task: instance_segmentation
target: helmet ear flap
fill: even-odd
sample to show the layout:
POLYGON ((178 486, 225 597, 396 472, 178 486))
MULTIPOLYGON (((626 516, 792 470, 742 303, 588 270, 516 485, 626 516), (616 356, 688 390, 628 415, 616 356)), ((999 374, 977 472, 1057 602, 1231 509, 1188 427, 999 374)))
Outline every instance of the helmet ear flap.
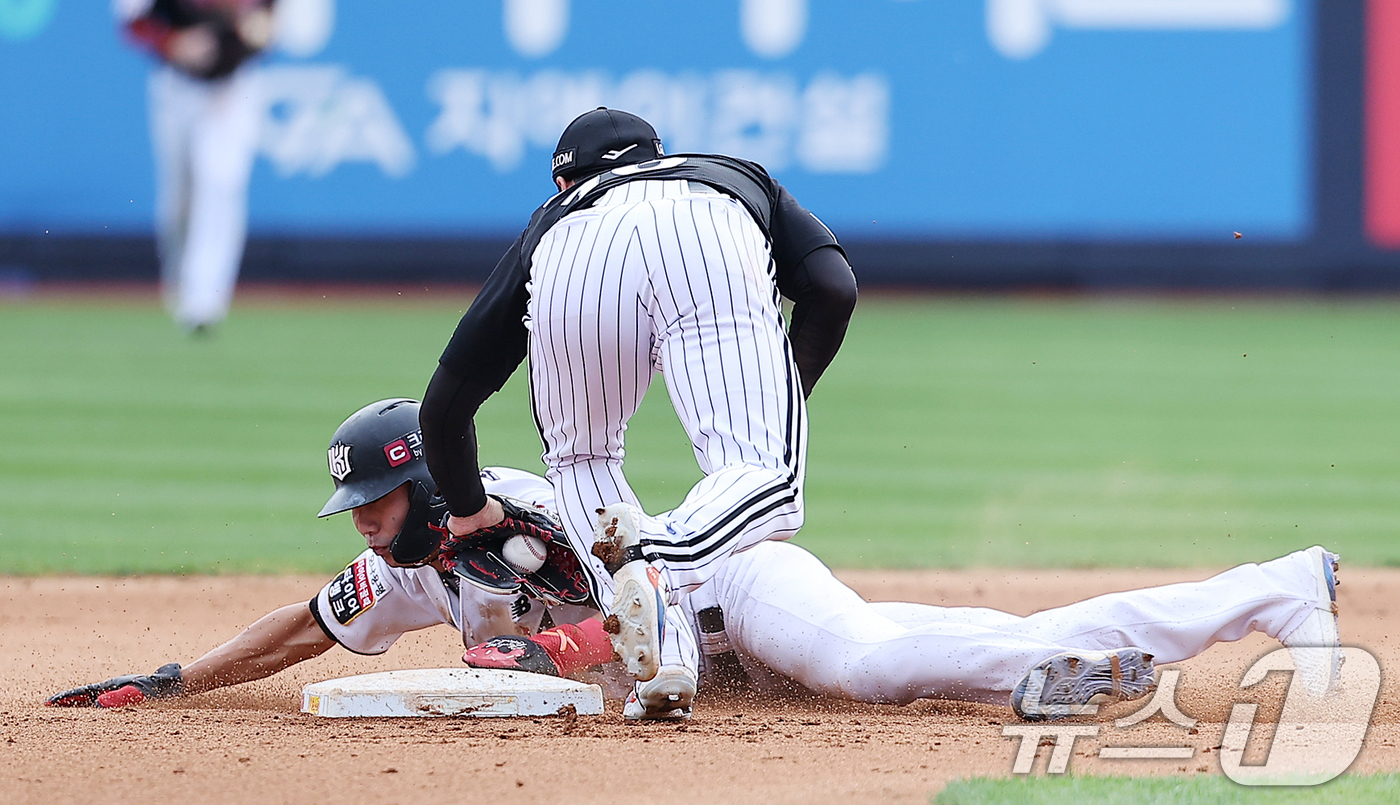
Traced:
POLYGON ((430 490, 424 482, 415 480, 409 483, 409 509, 400 531, 390 543, 390 553, 396 563, 403 566, 421 566, 431 560, 437 553, 446 534, 443 524, 448 514, 446 503, 435 495, 435 490, 430 490))

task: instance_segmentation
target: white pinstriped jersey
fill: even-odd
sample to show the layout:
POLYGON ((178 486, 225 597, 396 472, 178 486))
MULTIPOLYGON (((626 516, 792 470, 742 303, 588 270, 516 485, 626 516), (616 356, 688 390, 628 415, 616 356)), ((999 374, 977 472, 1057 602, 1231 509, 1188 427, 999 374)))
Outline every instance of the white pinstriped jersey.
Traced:
MULTIPOLYGON (((623 167, 592 177, 550 199, 535 212, 528 227, 510 247, 459 324, 440 360, 441 367, 425 394, 422 418, 429 466, 454 514, 465 515, 478 511, 485 501, 477 475, 476 439, 471 420, 482 401, 501 387, 528 352, 531 335, 524 324, 540 285, 531 281, 543 253, 537 247, 563 219, 598 208, 659 200, 669 187, 685 187, 690 197, 714 197, 713 189, 731 197, 740 214, 731 216, 725 243, 762 241, 767 254, 754 254, 746 269, 756 279, 765 275, 763 296, 776 298, 780 292, 794 300, 793 326, 803 322, 803 350, 796 359, 809 389, 837 351, 854 303, 855 281, 832 233, 757 164, 725 156, 684 154, 623 167)), ((720 248, 720 242, 706 223, 676 246, 685 251, 720 248), (694 237, 704 230, 712 232, 704 240, 694 237)), ((690 269, 696 279, 723 260, 718 253, 709 262, 697 251, 690 269)), ((653 260, 674 250, 650 249, 653 260)), ((605 255, 574 255, 579 259, 605 259, 605 255)))
MULTIPOLYGON (((808 254, 837 251, 834 236, 759 165, 727 157, 684 154, 619 167, 583 180, 545 203, 502 261, 457 328, 427 392, 420 415, 429 467, 454 515, 476 513, 487 502, 476 474, 475 410, 528 352, 532 405, 559 514, 575 552, 587 563, 594 599, 606 610, 612 610, 615 579, 592 553, 594 520, 604 507, 623 502, 643 511, 623 472, 625 430, 656 374, 664 374, 673 406, 691 441, 703 478, 674 510, 638 519, 641 556, 662 576, 672 605, 714 576, 726 557, 767 540, 789 538, 802 524, 807 430, 805 386, 779 307, 784 283, 804 290, 797 306, 835 337, 805 340, 808 383, 815 381, 838 346, 854 301, 854 279, 843 256, 834 263, 808 254)), ((675 607, 666 607, 662 664, 696 665, 694 634, 675 607)))
MULTIPOLYGON (((678 509, 642 524, 644 555, 662 567, 673 592, 691 589, 712 576, 716 561, 763 540, 790 536, 800 527, 806 434, 805 401, 782 321, 768 240, 742 202, 695 181, 637 179, 604 192, 594 205, 565 215, 544 233, 531 257, 528 316, 532 399, 559 511, 581 555, 588 555, 595 511, 618 500, 640 505, 622 473, 624 431, 657 372, 665 375, 671 400, 705 476, 678 509)), ((610 602, 609 578, 598 563, 599 602, 610 602)))

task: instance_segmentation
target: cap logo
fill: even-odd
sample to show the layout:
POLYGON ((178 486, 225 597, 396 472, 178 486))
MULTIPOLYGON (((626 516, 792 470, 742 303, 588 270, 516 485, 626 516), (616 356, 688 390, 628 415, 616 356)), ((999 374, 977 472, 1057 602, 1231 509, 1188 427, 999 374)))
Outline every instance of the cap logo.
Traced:
POLYGON ((552 163, 552 170, 556 171, 563 167, 574 165, 576 149, 571 148, 555 154, 552 163))
POLYGON ((328 452, 329 471, 337 481, 343 481, 351 473, 352 469, 349 459, 351 445, 338 443, 330 446, 328 452))
POLYGON ((601 159, 612 161, 618 159, 632 149, 637 147, 638 144, 634 143, 625 148, 617 150, 612 150, 601 155, 601 159))

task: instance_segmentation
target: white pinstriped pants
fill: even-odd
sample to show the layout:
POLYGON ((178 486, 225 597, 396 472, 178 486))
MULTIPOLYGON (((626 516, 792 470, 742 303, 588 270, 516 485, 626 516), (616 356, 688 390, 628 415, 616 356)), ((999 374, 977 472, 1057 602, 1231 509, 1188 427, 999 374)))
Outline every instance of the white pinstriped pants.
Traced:
POLYGON ((623 475, 624 432, 657 371, 664 374, 672 404, 691 440, 704 477, 675 510, 645 519, 641 526, 643 549, 666 576, 675 601, 713 576, 724 557, 768 539, 787 539, 801 527, 806 440, 806 407, 781 316, 766 238, 740 202, 685 181, 634 181, 613 190, 598 205, 564 217, 546 234, 533 254, 529 309, 531 400, 545 445, 544 459, 566 529, 582 555, 591 561, 599 604, 611 605, 613 579, 589 553, 598 508, 621 501, 641 506, 623 475))

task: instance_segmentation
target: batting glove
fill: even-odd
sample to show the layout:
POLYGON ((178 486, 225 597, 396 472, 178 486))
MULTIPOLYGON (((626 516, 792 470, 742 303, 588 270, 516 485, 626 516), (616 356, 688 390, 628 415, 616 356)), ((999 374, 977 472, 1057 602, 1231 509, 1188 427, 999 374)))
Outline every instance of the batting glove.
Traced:
POLYGON ((182 692, 181 666, 177 663, 170 663, 162 666, 150 675, 130 675, 113 678, 99 683, 90 684, 54 695, 45 702, 46 706, 69 707, 94 707, 112 708, 138 704, 149 698, 153 699, 179 696, 182 692))

